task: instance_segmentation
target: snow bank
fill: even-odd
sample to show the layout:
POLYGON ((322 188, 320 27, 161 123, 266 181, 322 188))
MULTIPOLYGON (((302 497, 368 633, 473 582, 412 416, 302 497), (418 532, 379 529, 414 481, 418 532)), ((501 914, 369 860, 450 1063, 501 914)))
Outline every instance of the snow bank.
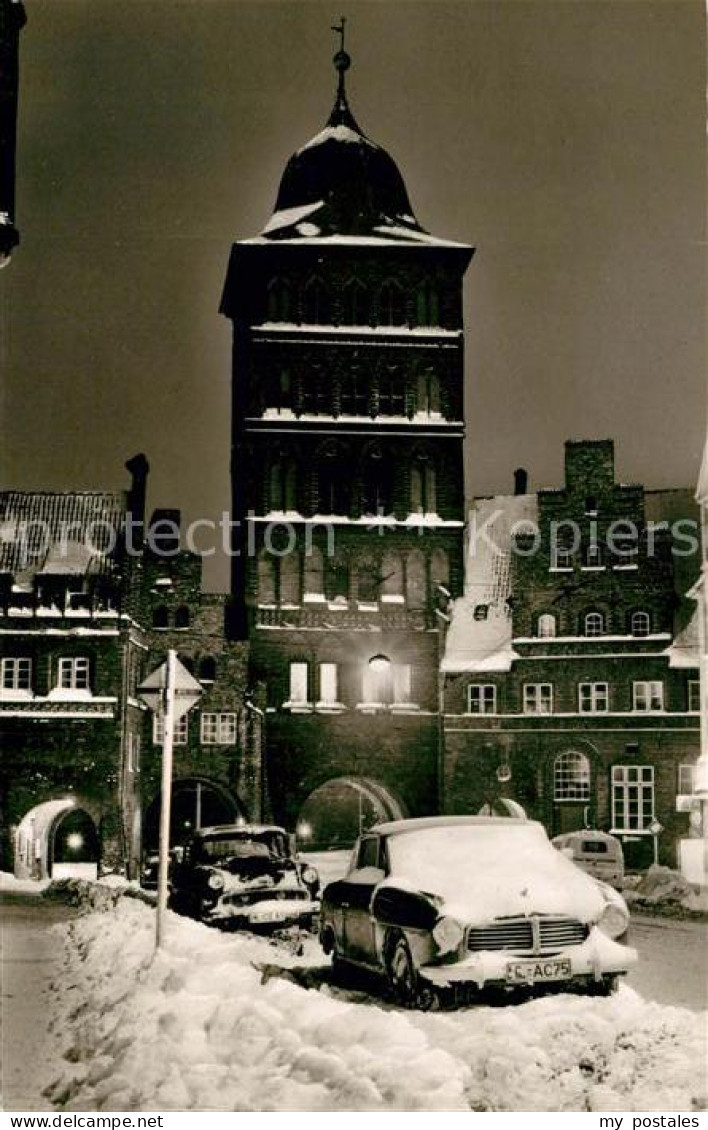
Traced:
POLYGON ((688 912, 688 916, 696 915, 701 916, 708 914, 708 891, 701 891, 685 879, 680 873, 662 865, 654 864, 647 870, 631 888, 622 892, 629 906, 633 909, 684 916, 684 912, 688 912))
POLYGON ((65 965, 56 979, 51 1025, 67 1064, 47 1093, 58 1108, 69 1110, 397 1111, 598 1110, 688 1110, 705 1108, 704 1017, 647 1003, 626 987, 610 1000, 560 996, 515 1006, 433 1014, 402 1013, 360 993, 329 987, 323 980, 323 958, 314 939, 299 959, 259 938, 221 934, 170 914, 165 948, 153 959, 154 915, 134 899, 120 899, 109 911, 81 916, 61 928, 66 946, 65 965))

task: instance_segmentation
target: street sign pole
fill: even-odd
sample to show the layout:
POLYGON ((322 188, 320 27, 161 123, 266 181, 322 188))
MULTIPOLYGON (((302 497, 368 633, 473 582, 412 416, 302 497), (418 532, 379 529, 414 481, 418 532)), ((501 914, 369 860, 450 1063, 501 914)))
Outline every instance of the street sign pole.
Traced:
POLYGON ((170 833, 174 728, 175 672, 176 651, 169 649, 167 656, 166 683, 164 691, 162 771, 159 847, 158 888, 156 923, 156 949, 162 945, 164 934, 164 926, 167 904, 170 833))

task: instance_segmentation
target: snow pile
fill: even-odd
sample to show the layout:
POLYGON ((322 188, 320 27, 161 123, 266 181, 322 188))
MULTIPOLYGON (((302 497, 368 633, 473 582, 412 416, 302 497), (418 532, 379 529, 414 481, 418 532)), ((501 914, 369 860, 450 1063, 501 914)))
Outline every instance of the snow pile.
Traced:
POLYGON ((83 911, 108 911, 125 898, 138 900, 144 903, 155 904, 156 893, 143 891, 138 885, 129 884, 127 881, 106 883, 101 880, 95 881, 73 878, 53 880, 44 890, 44 897, 57 900, 79 908, 83 911))
POLYGON ((635 909, 668 913, 685 911, 702 915, 708 913, 708 892, 704 891, 700 892, 679 873, 665 866, 655 864, 650 866, 633 887, 623 892, 625 899, 630 907, 635 909))
POLYGON ((108 912, 79 917, 63 928, 68 956, 56 980, 51 1027, 67 1065, 46 1093, 57 1107, 67 1110, 403 1111, 538 1110, 685 1110, 705 1108, 704 1017, 647 1003, 626 987, 611 1000, 558 996, 514 1006, 428 1014, 401 1012, 363 994, 331 987, 317 942, 310 940, 305 957, 297 958, 259 938, 221 934, 170 914, 166 947, 153 959, 154 915, 136 900, 122 899, 108 912))
POLYGON ((41 894, 48 885, 50 880, 17 879, 12 873, 8 872, 0 871, 0 892, 9 893, 18 893, 41 894))

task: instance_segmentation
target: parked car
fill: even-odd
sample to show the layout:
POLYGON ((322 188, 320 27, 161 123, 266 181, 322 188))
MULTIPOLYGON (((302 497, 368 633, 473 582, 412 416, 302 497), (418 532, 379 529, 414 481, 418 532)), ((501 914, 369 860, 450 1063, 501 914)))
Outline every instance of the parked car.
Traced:
POLYGON ((170 873, 170 906, 177 911, 208 923, 216 923, 267 931, 293 925, 311 928, 318 909, 319 876, 314 868, 300 861, 285 830, 276 826, 254 825, 224 825, 205 828, 194 833, 173 860, 170 873))
POLYGON ((604 995, 615 989, 618 978, 636 962, 636 952, 624 944, 630 915, 619 893, 582 873, 551 845, 541 824, 516 818, 472 817, 440 817, 384 823, 373 828, 357 840, 347 875, 324 889, 320 919, 320 941, 336 967, 357 965, 385 973, 394 995, 403 1006, 432 1006, 441 992, 459 1000, 473 998, 486 988, 514 989, 577 988, 604 995))
POLYGON ((620 887, 624 879, 624 856, 621 841, 607 832, 585 829, 553 837, 552 844, 580 868, 596 878, 620 887))

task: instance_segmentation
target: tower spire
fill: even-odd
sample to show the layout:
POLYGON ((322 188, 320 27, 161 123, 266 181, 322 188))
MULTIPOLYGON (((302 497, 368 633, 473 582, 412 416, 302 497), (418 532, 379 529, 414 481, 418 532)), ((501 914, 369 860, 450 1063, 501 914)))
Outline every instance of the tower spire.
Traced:
POLYGON ((362 133, 351 112, 347 101, 345 85, 345 74, 351 65, 351 56, 344 50, 346 17, 341 16, 339 24, 332 26, 331 30, 339 36, 339 49, 333 57, 334 66, 338 74, 338 87, 334 106, 328 122, 328 126, 337 126, 344 125, 360 133, 362 133))

